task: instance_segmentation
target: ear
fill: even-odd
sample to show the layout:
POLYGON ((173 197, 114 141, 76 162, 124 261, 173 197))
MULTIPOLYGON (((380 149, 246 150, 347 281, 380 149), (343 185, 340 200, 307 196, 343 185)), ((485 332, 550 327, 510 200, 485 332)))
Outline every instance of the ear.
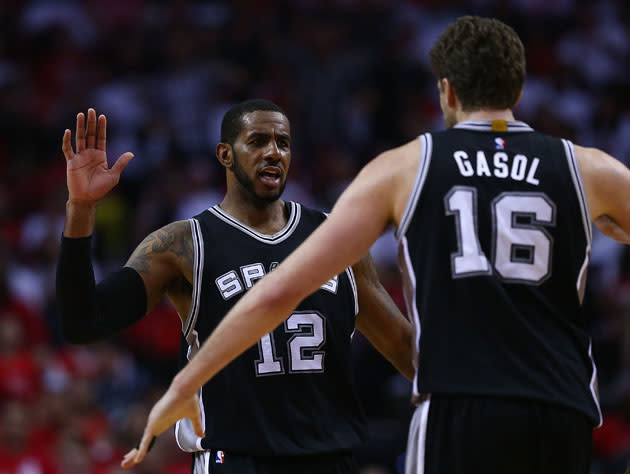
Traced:
POLYGON ((441 78, 441 84, 443 89, 446 96, 447 103, 450 108, 456 108, 459 101, 456 94, 455 90, 447 78, 441 78))
POLYGON ((230 169, 233 163, 233 153, 232 146, 227 143, 219 142, 216 147, 216 156, 218 160, 225 168, 230 169))

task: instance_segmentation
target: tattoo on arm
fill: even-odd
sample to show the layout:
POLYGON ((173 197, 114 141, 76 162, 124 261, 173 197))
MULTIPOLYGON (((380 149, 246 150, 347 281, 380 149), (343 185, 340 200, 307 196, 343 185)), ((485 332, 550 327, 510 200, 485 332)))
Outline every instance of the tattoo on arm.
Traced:
POLYGON ((184 262, 185 268, 193 269, 194 252, 192 238, 192 234, 189 227, 187 227, 187 232, 179 232, 179 238, 173 240, 173 243, 170 249, 176 256, 184 262))
POLYGON ((187 225, 187 223, 181 222, 176 222, 168 225, 152 233, 144 239, 129 258, 127 265, 141 274, 149 274, 151 270, 151 264, 154 258, 161 254, 170 252, 178 259, 182 261, 183 267, 192 269, 193 263, 193 253, 192 238, 190 232, 183 231, 182 225, 187 225))

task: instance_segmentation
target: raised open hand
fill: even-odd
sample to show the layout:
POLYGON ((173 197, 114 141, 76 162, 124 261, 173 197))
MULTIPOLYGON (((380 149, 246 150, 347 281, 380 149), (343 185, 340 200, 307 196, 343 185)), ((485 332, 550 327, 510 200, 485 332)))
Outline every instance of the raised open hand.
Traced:
POLYGON ((71 140, 71 131, 66 129, 63 136, 62 149, 67 163, 67 183, 70 201, 75 202, 94 203, 106 195, 118 182, 122 171, 133 157, 133 154, 128 152, 121 155, 116 161, 111 168, 109 168, 106 155, 106 116, 100 115, 97 120, 95 109, 89 108, 87 115, 87 128, 85 121, 85 116, 82 112, 77 115, 75 139, 75 151, 72 147, 71 140))

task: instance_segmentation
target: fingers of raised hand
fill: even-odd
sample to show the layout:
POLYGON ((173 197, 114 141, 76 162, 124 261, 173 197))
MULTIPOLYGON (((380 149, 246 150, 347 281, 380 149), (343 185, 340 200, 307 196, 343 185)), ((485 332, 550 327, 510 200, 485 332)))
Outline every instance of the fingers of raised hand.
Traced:
POLYGON ((105 152, 106 138, 106 118, 103 114, 97 118, 94 108, 89 108, 87 114, 87 119, 84 113, 77 114, 75 138, 75 144, 76 154, 87 148, 96 148, 105 152))
POLYGON ((75 147, 76 153, 80 153, 82 151, 86 148, 85 131, 85 115, 82 113, 77 114, 75 137, 75 147))
POLYGON ((66 129, 63 136, 62 143, 62 150, 66 159, 71 160, 74 156, 74 152, 72 148, 71 141, 71 131, 68 129, 66 129))
POLYGON ((105 115, 100 114, 98 118, 97 127, 97 137, 96 146, 98 150, 106 151, 106 119, 105 115))
POLYGON ((134 156, 131 152, 126 152, 119 157, 116 161, 111 168, 111 171, 116 178, 117 179, 128 164, 134 156))
POLYGON ((96 136, 97 122, 96 113, 94 109, 88 109, 87 124, 87 148, 94 148, 96 144, 96 136))

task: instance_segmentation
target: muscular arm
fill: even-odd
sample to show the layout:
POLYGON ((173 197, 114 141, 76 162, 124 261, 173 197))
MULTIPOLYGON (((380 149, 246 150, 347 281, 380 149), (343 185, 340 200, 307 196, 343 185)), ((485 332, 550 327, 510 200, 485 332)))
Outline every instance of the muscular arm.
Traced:
POLYGON ((594 148, 586 148, 578 146, 574 146, 577 159, 585 189, 591 217, 598 228, 606 235, 622 243, 630 243, 630 171, 624 164, 602 151, 594 148))
POLYGON ((57 269, 57 293, 64 336, 71 343, 87 343, 105 338, 131 325, 143 317, 159 300, 166 293, 181 288, 181 279, 192 278, 192 249, 189 224, 183 220, 168 225, 149 235, 133 253, 125 267, 113 273, 96 286, 92 267, 90 251, 91 237, 71 238, 65 236, 57 269))
POLYGON ((369 254, 353 266, 357 284, 359 300, 359 313, 356 319, 356 326, 379 352, 388 360, 408 379, 412 380, 414 376, 412 341, 413 337, 413 331, 410 323, 403 315, 380 282, 371 258, 369 254))
MULTIPOLYGON (((146 303, 149 311, 166 294, 175 302, 183 297, 180 293, 192 283, 194 251, 189 221, 177 221, 157 230, 145 238, 132 253, 125 266, 134 269, 142 278, 146 291, 146 303)), ((177 309, 183 315, 180 307, 176 304, 177 309)))

